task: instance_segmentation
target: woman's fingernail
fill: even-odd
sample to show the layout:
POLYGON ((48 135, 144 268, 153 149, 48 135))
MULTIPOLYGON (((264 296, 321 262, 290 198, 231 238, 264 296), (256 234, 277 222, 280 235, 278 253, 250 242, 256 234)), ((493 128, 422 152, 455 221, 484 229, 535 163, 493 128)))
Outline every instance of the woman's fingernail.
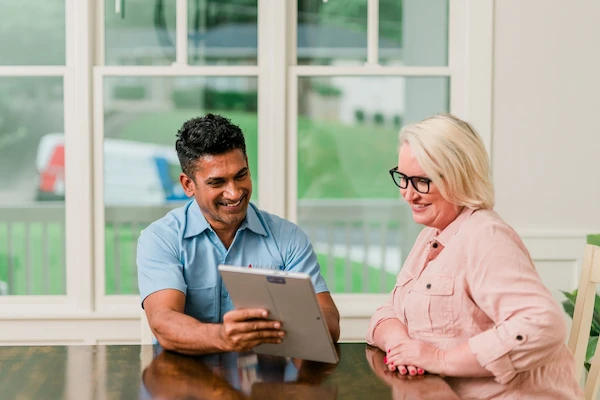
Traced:
POLYGON ((390 353, 391 351, 391 349, 387 349, 389 350, 386 352, 390 353))
POLYGON ((416 371, 412 370, 414 371, 410 371, 410 375, 415 375, 416 373, 416 371))
POLYGON ((424 370, 423 369, 419 369, 418 372, 419 374, 423 374, 424 372, 424 370))
POLYGON ((384 359, 384 363, 387 363, 387 356, 385 356, 384 359))
POLYGON ((406 369, 402 369, 401 372, 402 374, 406 374, 407 370, 406 372, 406 369))

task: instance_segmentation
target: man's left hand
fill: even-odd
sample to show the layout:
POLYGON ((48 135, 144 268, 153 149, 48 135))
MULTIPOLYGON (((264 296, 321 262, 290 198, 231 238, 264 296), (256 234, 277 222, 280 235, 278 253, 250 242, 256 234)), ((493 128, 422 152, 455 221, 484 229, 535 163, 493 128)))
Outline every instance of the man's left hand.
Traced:
POLYGON ((443 375, 445 368, 445 352, 437 347, 427 344, 423 342, 411 339, 407 339, 390 349, 387 355, 386 363, 389 367, 403 365, 416 365, 430 373, 443 375))

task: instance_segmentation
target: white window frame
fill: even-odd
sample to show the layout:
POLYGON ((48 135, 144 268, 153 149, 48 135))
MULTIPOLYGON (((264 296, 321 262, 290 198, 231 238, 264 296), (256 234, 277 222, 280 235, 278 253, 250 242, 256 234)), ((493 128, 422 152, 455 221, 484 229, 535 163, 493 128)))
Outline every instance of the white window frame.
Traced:
POLYGON ((65 0, 65 65, 57 66, 0 66, 0 77, 63 77, 65 157, 65 256, 66 295, 46 295, 4 296, 0 297, 0 318, 29 318, 39 316, 67 315, 74 316, 89 313, 92 309, 91 283, 92 261, 91 256, 92 240, 90 224, 91 218, 91 207, 90 118, 89 73, 91 64, 89 57, 89 4, 85 1, 65 0))
MULTIPOLYGON (((189 66, 187 56, 188 43, 187 34, 188 30, 187 21, 188 0, 176 0, 176 60, 171 66, 104 66, 104 5, 100 0, 96 12, 98 21, 97 38, 97 65, 93 72, 94 122, 93 146, 94 152, 94 232, 95 236, 94 257, 95 270, 94 279, 96 311, 103 314, 117 314, 122 316, 139 315, 140 309, 140 295, 105 295, 105 246, 104 169, 104 154, 103 150, 104 130, 104 95, 103 84, 106 77, 132 76, 157 77, 254 77, 258 79, 260 75, 264 75, 265 63, 260 60, 265 58, 265 51, 270 45, 268 35, 259 35, 257 66, 189 66)), ((271 0, 258 0, 258 30, 263 23, 261 16, 269 12, 271 0)), ((262 96, 259 82, 259 102, 271 103, 270 95, 262 96)), ((258 152, 264 154, 264 140, 260 137, 258 152)), ((258 121, 259 129, 264 118, 259 110, 258 121)), ((259 199, 268 198, 268 194, 261 192, 259 187, 259 199)), ((259 174, 261 174, 261 158, 259 157, 259 174)))
MULTIPOLYGON (((0 318, 29 319, 82 320, 97 323, 101 320, 112 321, 140 318, 139 295, 105 295, 103 152, 104 118, 103 79, 115 76, 245 76, 258 78, 258 172, 260 176, 258 191, 261 208, 296 221, 297 151, 297 81, 299 76, 353 75, 358 76, 448 76, 452 80, 450 111, 471 121, 481 134, 491 155, 493 18, 494 0, 450 0, 449 43, 449 65, 445 67, 386 67, 378 65, 377 18, 378 0, 369 0, 367 64, 360 67, 296 66, 296 1, 258 0, 258 60, 256 66, 187 66, 187 0, 177 0, 176 61, 172 66, 104 66, 104 0, 66 0, 66 62, 64 66, 16 66, 0 67, 0 76, 61 76, 64 80, 65 165, 66 217, 66 296, 5 296, 0 298, 0 318)), ((360 331, 364 321, 388 295, 382 294, 334 294, 334 298, 350 331, 360 331)))

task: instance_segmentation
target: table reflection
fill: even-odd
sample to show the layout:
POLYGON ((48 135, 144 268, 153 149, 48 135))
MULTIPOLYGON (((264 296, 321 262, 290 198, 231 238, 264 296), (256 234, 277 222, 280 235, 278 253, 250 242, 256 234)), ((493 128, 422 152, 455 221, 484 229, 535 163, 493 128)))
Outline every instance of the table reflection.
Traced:
MULTIPOLYGON (((201 356, 186 356, 157 348, 153 360, 143 372, 140 399, 212 399, 216 398, 229 399, 316 399, 337 399, 337 385, 324 382, 337 365, 251 353, 226 353, 201 356)), ((338 356, 340 351, 338 346, 338 356)))
POLYGON ((384 352, 374 347, 366 346, 365 352, 367 360, 374 374, 392 388, 392 398, 395 400, 411 399, 434 400, 441 399, 454 400, 452 399, 461 400, 458 396, 444 380, 440 376, 427 374, 414 376, 401 375, 396 371, 389 371, 384 361, 384 352))

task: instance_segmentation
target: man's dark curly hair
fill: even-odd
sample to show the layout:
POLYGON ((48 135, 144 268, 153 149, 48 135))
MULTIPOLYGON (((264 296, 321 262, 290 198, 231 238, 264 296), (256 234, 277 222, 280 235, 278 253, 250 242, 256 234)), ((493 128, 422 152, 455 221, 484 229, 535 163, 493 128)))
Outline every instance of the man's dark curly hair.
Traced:
POLYGON ((222 116, 209 113, 204 116, 191 119, 185 122, 178 132, 175 146, 182 170, 189 177, 194 181, 194 174, 197 161, 202 157, 206 155, 220 155, 235 149, 240 149, 246 156, 246 150, 245 139, 242 130, 228 119, 222 116))

